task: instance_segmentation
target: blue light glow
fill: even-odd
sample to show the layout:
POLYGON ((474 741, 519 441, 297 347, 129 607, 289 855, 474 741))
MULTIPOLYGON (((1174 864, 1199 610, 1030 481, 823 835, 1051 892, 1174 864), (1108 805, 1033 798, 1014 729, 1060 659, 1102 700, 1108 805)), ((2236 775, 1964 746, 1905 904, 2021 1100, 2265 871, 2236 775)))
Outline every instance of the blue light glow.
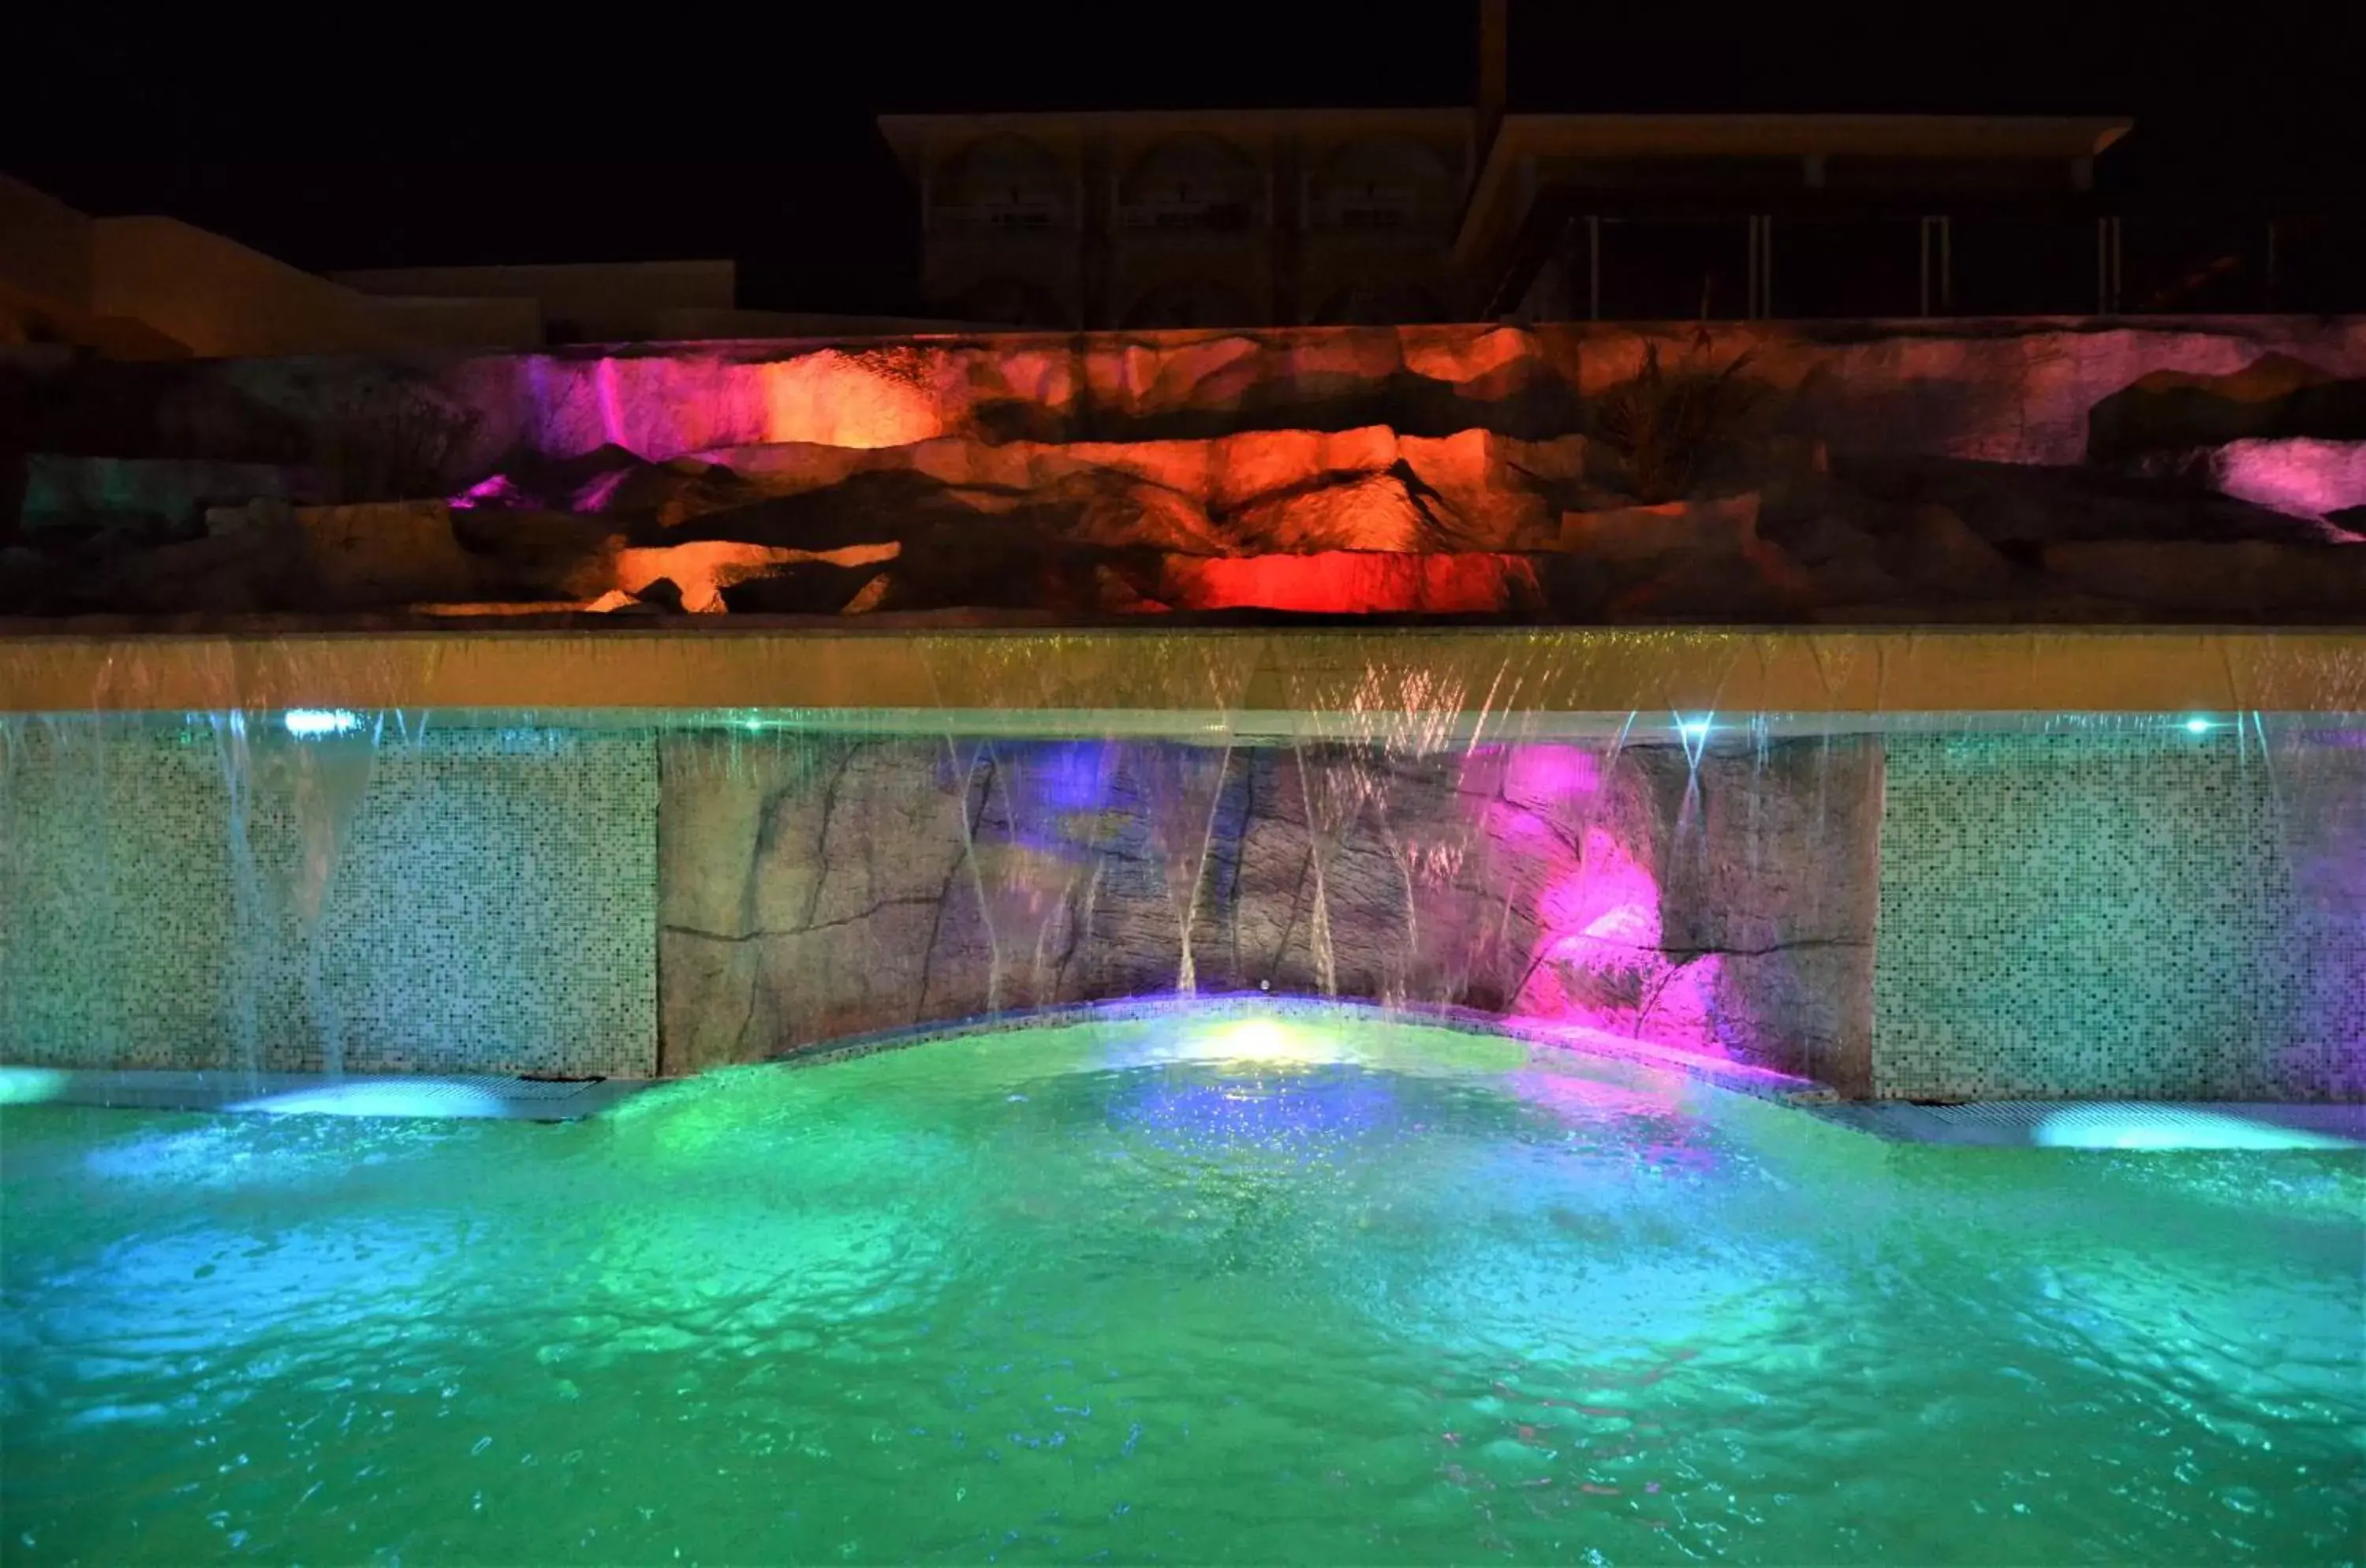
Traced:
POLYGON ((284 717, 284 725, 288 734, 299 739, 310 739, 352 733, 362 728, 360 715, 345 710, 318 710, 298 709, 288 711, 284 717))
POLYGON ((2205 734, 2215 727, 2208 718, 2201 716, 2193 716, 2187 719, 2183 725, 2188 733, 2197 735, 2205 734))
POLYGON ((1711 729, 1711 721, 1705 716, 1679 720, 1677 727, 1678 732, 1687 739, 1697 739, 1707 736, 1711 729))

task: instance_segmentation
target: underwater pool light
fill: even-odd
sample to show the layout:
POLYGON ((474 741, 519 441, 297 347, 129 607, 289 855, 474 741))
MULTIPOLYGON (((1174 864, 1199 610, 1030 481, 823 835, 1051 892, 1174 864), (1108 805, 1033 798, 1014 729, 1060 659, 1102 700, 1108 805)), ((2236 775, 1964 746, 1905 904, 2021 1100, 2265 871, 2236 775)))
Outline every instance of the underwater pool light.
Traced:
POLYGON ((1680 735, 1691 739, 1702 739, 1710 733, 1711 722, 1707 717, 1681 718, 1676 727, 1680 735))
POLYGON ((47 1068, 0 1066, 0 1104, 37 1103, 62 1096, 71 1082, 65 1071, 47 1068))
POLYGON ((2046 1115, 2034 1128, 2031 1140, 2039 1146, 2086 1149, 2145 1150, 2355 1148, 2360 1145, 2346 1138, 2250 1118, 2172 1106, 2123 1107, 2073 1107, 2046 1115))
POLYGON ((299 739, 311 739, 355 732, 362 727, 359 714, 345 710, 295 709, 287 711, 283 721, 287 733, 299 739))
POLYGON ((2211 720, 2203 716, 2197 716, 2187 718, 2184 722, 2184 728, 2189 734, 2200 735, 2207 733, 2215 727, 2211 720))
POLYGON ((365 1117, 421 1117, 499 1116, 504 1105, 501 1097, 486 1089, 427 1079, 417 1083, 360 1080, 332 1083, 263 1095, 226 1105, 228 1111, 285 1114, 318 1114, 365 1117))
POLYGON ((1151 1060, 1202 1062, 1261 1066, 1315 1066, 1342 1060, 1341 1042, 1327 1031, 1270 1017, 1243 1017, 1168 1032, 1163 1031, 1148 1055, 1151 1060))

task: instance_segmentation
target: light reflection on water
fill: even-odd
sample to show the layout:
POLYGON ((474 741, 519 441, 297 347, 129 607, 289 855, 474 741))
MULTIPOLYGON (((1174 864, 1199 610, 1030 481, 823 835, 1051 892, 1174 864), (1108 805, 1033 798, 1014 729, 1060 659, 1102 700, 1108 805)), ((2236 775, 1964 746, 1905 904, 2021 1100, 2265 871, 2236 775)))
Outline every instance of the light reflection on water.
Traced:
POLYGON ((1665 1074, 1390 1023, 1294 1013, 1271 1033, 1189 1018, 1002 1032, 819 1066, 717 1073, 577 1125, 171 1116, 18 1106, 5 1112, 0 1402, 10 1561, 756 1562, 922 1560, 1426 1562, 1471 1559, 1764 1562, 2338 1561, 2360 1529, 2360 1160, 2345 1152, 2120 1156, 1888 1145, 1665 1074))

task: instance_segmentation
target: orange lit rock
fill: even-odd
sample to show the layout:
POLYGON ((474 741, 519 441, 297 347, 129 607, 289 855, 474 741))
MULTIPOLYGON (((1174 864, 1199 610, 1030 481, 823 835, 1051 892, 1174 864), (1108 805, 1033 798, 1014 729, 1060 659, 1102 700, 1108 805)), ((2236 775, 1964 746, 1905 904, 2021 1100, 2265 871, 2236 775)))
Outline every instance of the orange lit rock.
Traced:
POLYGON ((1222 521, 1225 531, 1241 549, 1254 554, 1338 551, 1418 552, 1439 549, 1444 545, 1434 522, 1397 475, 1364 472, 1300 489, 1285 489, 1255 501, 1222 521))
POLYGON ((1460 548, 1532 550, 1553 547, 1559 533, 1554 496, 1583 479, 1589 448, 1585 436, 1569 435, 1544 442, 1527 442, 1473 428, 1442 438, 1400 437, 1397 449, 1445 534, 1460 548))
POLYGON ((716 613, 726 609, 725 590, 801 564, 814 563, 840 568, 875 566, 896 558, 901 547, 893 543, 815 551, 713 540, 648 548, 624 549, 616 555, 614 588, 636 597, 659 580, 670 580, 678 588, 682 610, 694 614, 716 613))
POLYGON ((934 382, 940 360, 918 350, 884 348, 858 354, 828 348, 763 367, 764 439, 769 442, 800 442, 862 448, 907 446, 942 434, 943 421, 934 382))
POLYGON ((1222 559, 1169 558, 1161 575, 1158 599, 1180 610, 1264 609, 1318 614, 1499 614, 1534 609, 1543 598, 1533 564, 1524 557, 1500 554, 1427 555, 1335 552, 1222 559))

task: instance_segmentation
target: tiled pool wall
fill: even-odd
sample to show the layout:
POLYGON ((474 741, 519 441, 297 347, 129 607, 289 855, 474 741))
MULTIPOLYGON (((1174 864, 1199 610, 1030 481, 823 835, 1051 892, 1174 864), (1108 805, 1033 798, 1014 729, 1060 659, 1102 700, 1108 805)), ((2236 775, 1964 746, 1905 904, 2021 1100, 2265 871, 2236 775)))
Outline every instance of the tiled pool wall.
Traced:
POLYGON ((158 725, 120 717, 0 726, 0 1059, 57 1065, 649 1074, 756 1058, 841 1035, 1020 1008, 1173 990, 1187 952, 1199 989, 1337 994, 1576 1021, 1779 1066, 1885 1097, 2359 1097, 2366 1077, 2366 750, 2347 736, 2188 735, 2174 724, 1609 747, 1605 743, 1200 745, 691 729, 445 728, 295 740, 272 722, 158 725))
POLYGON ((2191 736, 2173 726, 2145 731, 1887 738, 1882 834, 1878 959, 1876 966, 1874 1091, 1889 1099, 2047 1098, 2065 1094, 2239 1100, 2366 1096, 2366 749, 2355 733, 2294 737, 2271 747, 2225 727, 2191 736))
POLYGON ((60 1066, 315 1070, 340 1054, 346 1069, 648 1074, 655 1062, 655 738, 649 734, 453 729, 380 740, 351 736, 299 743, 260 723, 242 736, 201 724, 165 728, 118 718, 100 724, 21 722, 0 739, 0 1050, 12 1062, 60 1066))

